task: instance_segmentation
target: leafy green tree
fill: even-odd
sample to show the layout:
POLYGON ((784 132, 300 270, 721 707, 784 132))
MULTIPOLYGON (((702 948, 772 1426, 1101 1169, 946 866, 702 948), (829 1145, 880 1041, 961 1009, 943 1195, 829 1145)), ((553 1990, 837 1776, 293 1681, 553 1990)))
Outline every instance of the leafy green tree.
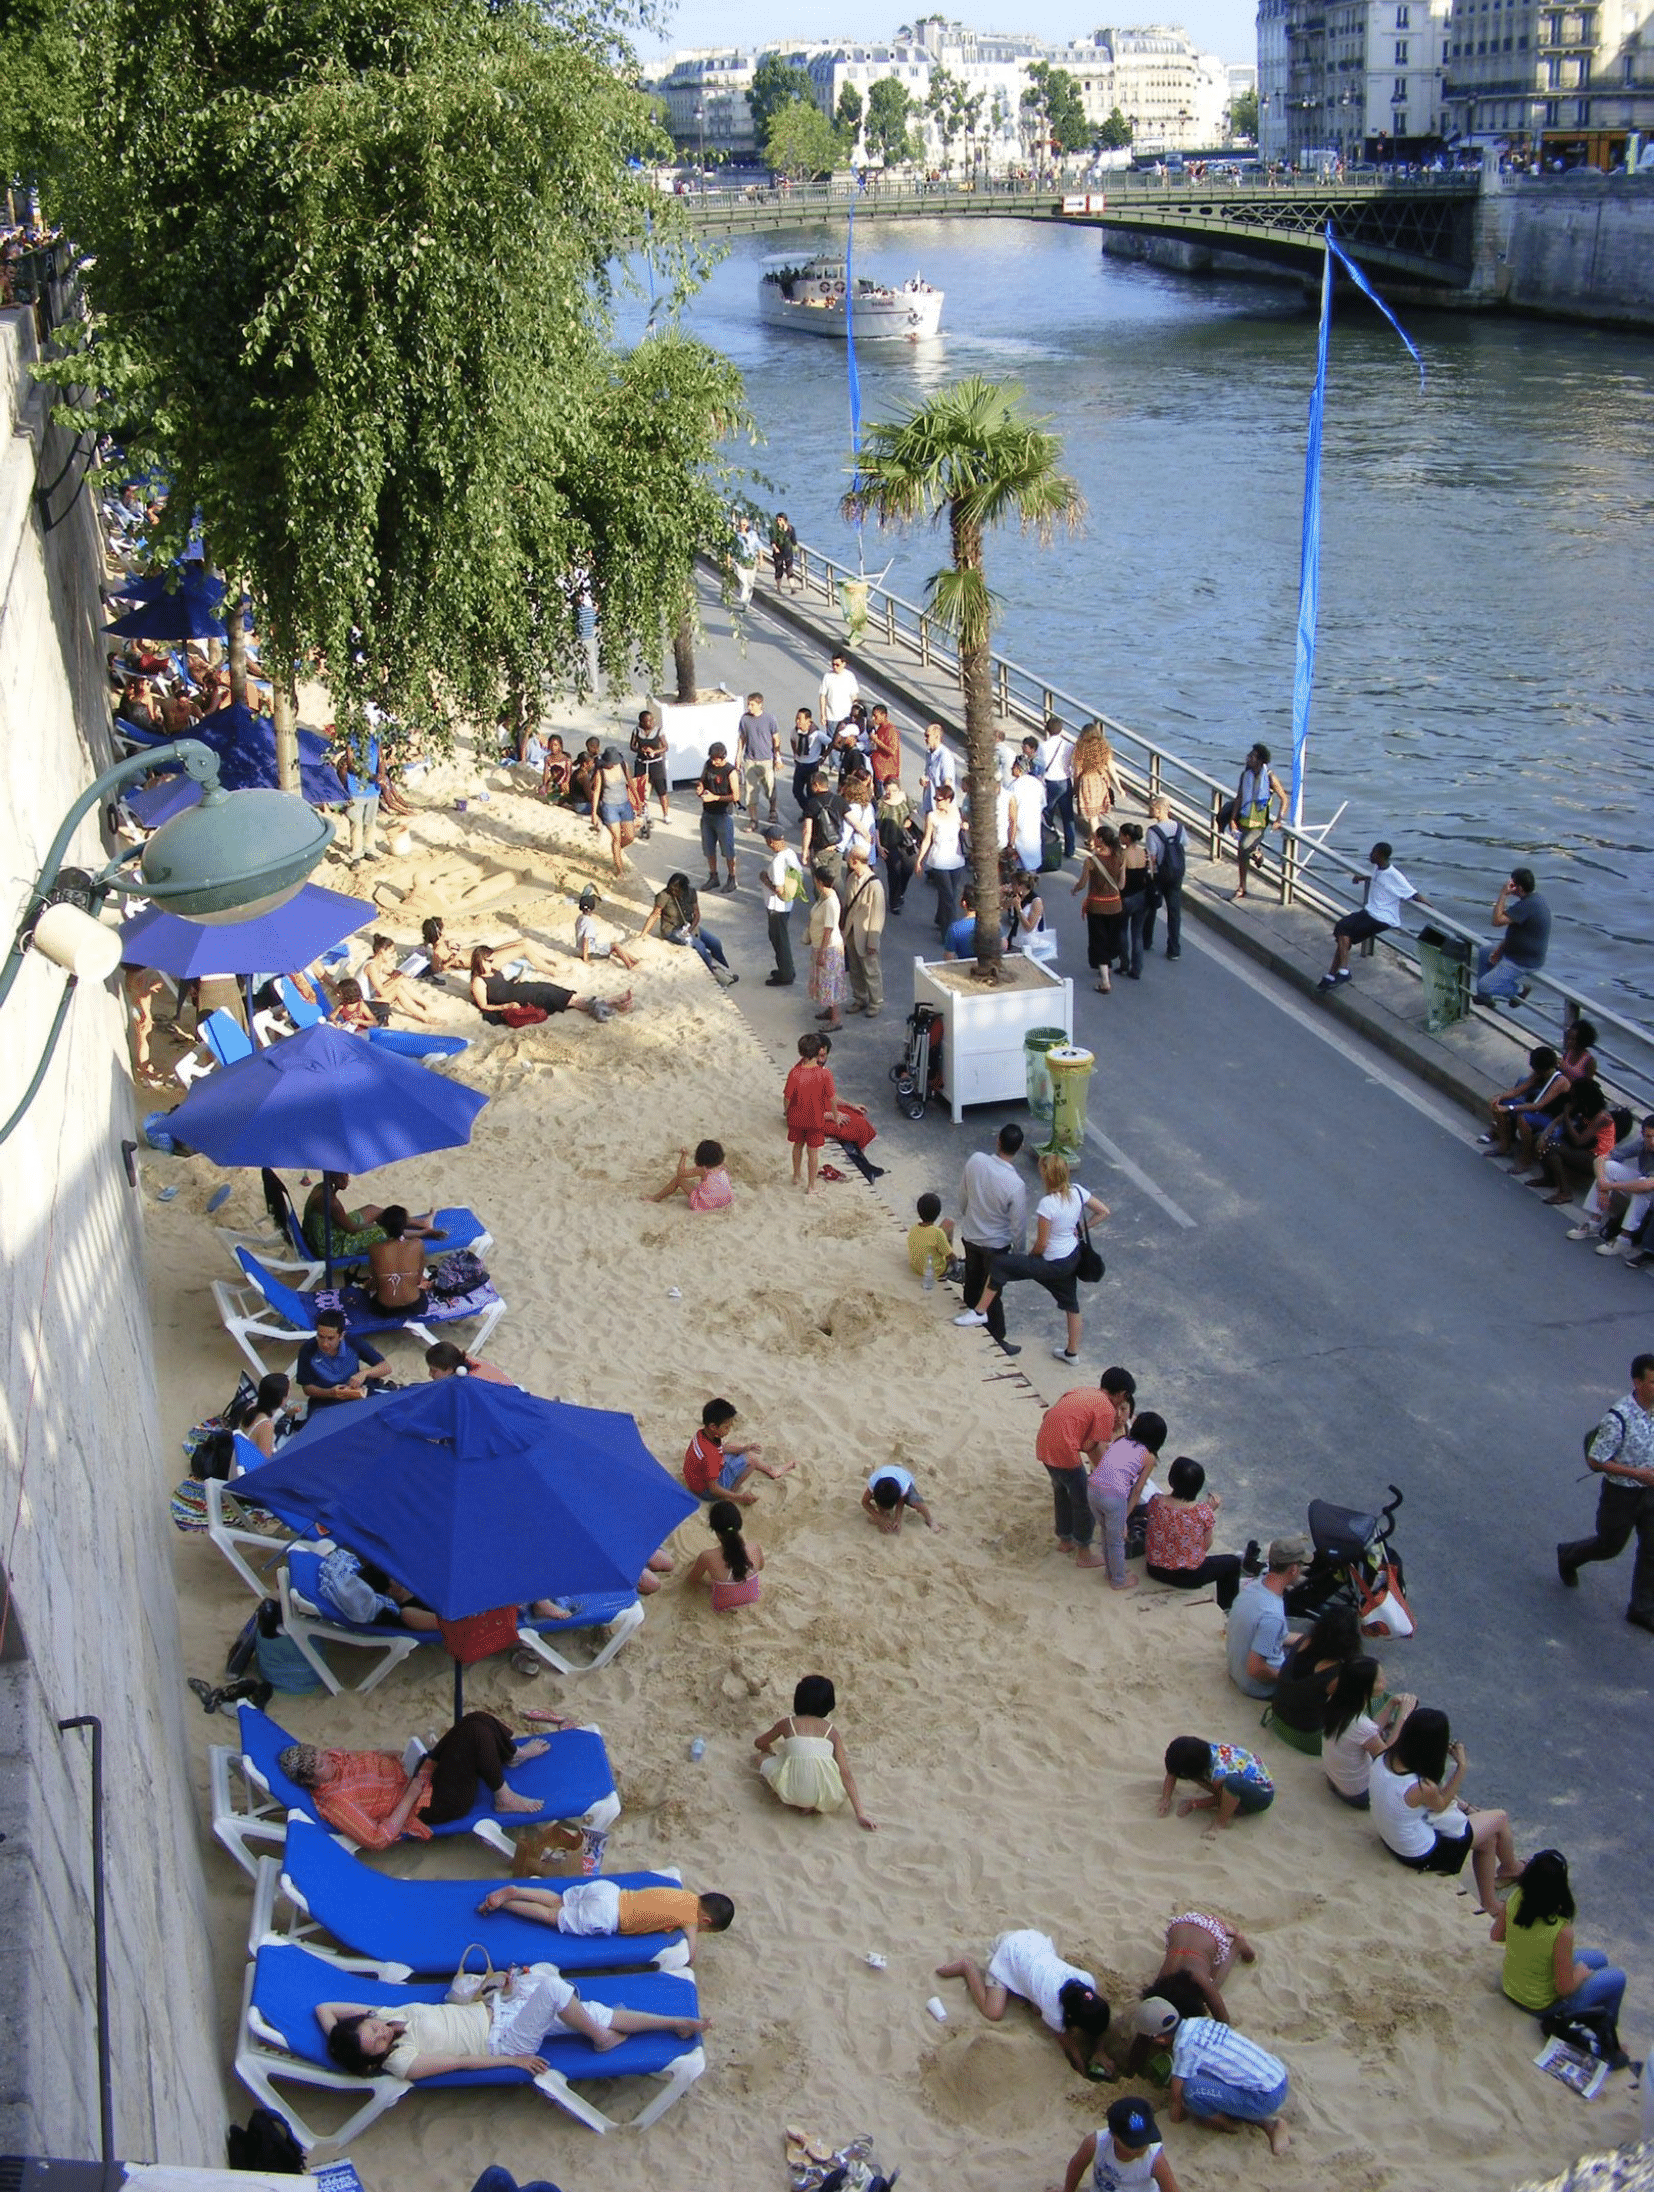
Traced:
POLYGON ((766 143, 772 122, 788 104, 809 97, 809 82, 803 71, 787 63, 777 53, 766 53, 758 61, 747 97, 753 123, 755 140, 760 146, 766 143))
POLYGON ((865 148, 870 158, 883 161, 888 168, 922 157, 922 144, 910 125, 915 103, 899 79, 888 77, 874 82, 869 89, 864 136, 865 148))
POLYGON ((859 464, 860 484, 843 502, 847 517, 873 516, 881 525, 903 526, 927 517, 948 527, 952 562, 927 582, 930 613, 958 639, 973 823, 971 838, 978 969, 985 979, 995 979, 1002 946, 998 836, 989 818, 998 815, 991 660, 994 605, 983 570, 986 533, 1011 519, 1046 543, 1058 523, 1077 529, 1085 511, 1076 483, 1061 470, 1061 444, 1024 406, 1020 388, 971 376, 889 423, 875 423, 866 428, 859 464))
POLYGON ((773 171, 799 181, 831 175, 845 150, 834 124, 811 100, 797 99, 780 109, 771 122, 764 141, 765 160, 773 171))
POLYGON ((860 133, 864 110, 861 93, 854 84, 846 82, 841 88, 833 119, 846 150, 854 146, 860 133))
POLYGON ((1231 140, 1240 139, 1256 141, 1259 127, 1259 98, 1256 90, 1246 90, 1236 94, 1231 102, 1229 113, 1229 136, 1231 140))
POLYGON ((1094 141, 1098 149, 1126 149, 1133 141, 1133 129, 1116 104, 1110 111, 1109 115, 1097 131, 1094 141))
POLYGON ((1037 133, 1057 154, 1081 148, 1090 141, 1091 131, 1085 116, 1078 81, 1069 72, 1039 60, 1028 67, 1029 87, 1022 97, 1022 107, 1039 126, 1037 133))
MULTIPOLYGON (((652 424, 630 367, 611 350, 607 269, 651 235, 670 282, 689 280, 694 263, 672 240, 672 218, 628 160, 663 150, 624 44, 595 8, 566 18, 493 0, 341 0, 304 12, 230 0, 181 11, 168 0, 71 0, 79 62, 50 176, 53 210, 96 261, 93 334, 105 413, 131 455, 172 472, 171 534, 199 507, 213 556, 252 591, 270 665, 318 657, 344 725, 359 730, 370 699, 410 734, 444 736, 455 714, 491 722, 504 694, 535 715, 548 684, 579 687, 587 676, 578 574, 607 611, 606 660, 659 663, 662 633, 691 602, 694 552, 723 537, 694 488, 712 426, 738 408, 738 394, 686 350, 651 352, 652 381, 705 408, 689 441, 656 450, 661 491, 682 522, 659 528, 634 495, 602 526, 591 516, 589 483, 619 462, 608 442, 652 424)), ((297 773, 292 691, 277 674, 278 750, 297 773)), ((73 357, 60 377, 87 378, 73 357)))
POLYGON ((983 94, 970 94, 966 83, 940 64, 933 69, 924 107, 933 119, 942 144, 942 165, 951 168, 953 145, 973 131, 982 111, 983 94))

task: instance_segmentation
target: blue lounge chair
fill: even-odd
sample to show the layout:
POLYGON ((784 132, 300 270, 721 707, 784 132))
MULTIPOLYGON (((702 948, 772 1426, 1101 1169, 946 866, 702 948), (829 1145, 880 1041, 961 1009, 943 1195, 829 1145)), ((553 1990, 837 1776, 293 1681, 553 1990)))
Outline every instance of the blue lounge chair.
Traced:
MULTIPOLYGON (((327 2051, 315 2010, 326 2001, 358 2000, 393 2009, 409 2002, 442 2002, 447 1984, 406 1984, 383 1979, 372 1964, 346 1967, 298 1945, 274 1943, 261 1947, 247 1974, 236 2054, 236 2074, 260 2102, 285 2117, 303 2148, 346 2144, 414 2089, 408 2082, 384 2075, 363 2079, 337 2069, 327 2051), (361 2096, 361 2103, 339 2129, 325 2134, 309 2127, 277 2080, 361 2096)), ((601 2133, 620 2123, 573 2090, 573 2084, 647 2076, 663 2081, 663 2088, 627 2126, 644 2130, 673 2105, 706 2068, 701 2042, 663 2031, 634 2035, 600 2055, 582 2037, 556 2036, 541 2043, 547 2070, 533 2079, 513 2065, 419 2080, 420 2088, 445 2089, 533 2085, 584 2124, 601 2133)), ((665 2015, 698 2016, 698 1996, 690 1977, 649 1972, 582 1979, 579 1990, 586 2000, 665 2015)))
MULTIPOLYGON (((405 1878, 379 1871, 342 1847, 327 1830, 307 1819, 291 1819, 282 1856, 261 1864, 248 1952, 254 1955, 266 1939, 308 1939, 320 1930, 353 1954, 372 1958, 387 1976, 452 1975, 470 1944, 481 1942, 496 1969, 550 1960, 566 1975, 621 1969, 680 1969, 689 1963, 688 1943, 682 1931, 630 1936, 574 1936, 510 1913, 478 1914, 482 1897, 505 1883, 491 1879, 405 1878), (274 1920, 278 1900, 289 1906, 289 1924, 279 1931, 274 1920)), ((676 1873, 642 1872, 610 1876, 620 1888, 682 1886, 676 1873)), ((521 1884, 570 1887, 580 1883, 571 1878, 521 1884)))
MULTIPOLYGON (((278 1580, 284 1630, 333 1695, 345 1687, 320 1648, 327 1643, 348 1645, 378 1654, 378 1662, 356 1687, 362 1694, 375 1688, 395 1667, 421 1647, 442 1647, 439 1633, 351 1623, 327 1609, 318 1581, 322 1550, 296 1544, 287 1545, 278 1580)), ((568 1618, 521 1623, 516 1633, 518 1646, 533 1651, 564 1676, 593 1671, 606 1664, 643 1620, 643 1608, 635 1594, 595 1594, 576 1600, 568 1618), (561 1635, 605 1631, 597 1654, 587 1662, 572 1661, 550 1640, 561 1635)), ((242 1544, 254 1543, 250 1532, 237 1532, 242 1544)))
POLYGON ((194 1053, 180 1060, 175 1070, 176 1078, 184 1086, 222 1066, 236 1063, 254 1054, 254 1044, 240 1022, 226 1010, 221 1008, 212 1012, 199 1025, 198 1036, 208 1055, 203 1058, 194 1053))
POLYGON ((416 1058, 449 1057, 462 1053, 469 1048, 468 1040, 457 1036, 433 1034, 419 1031, 375 1027, 364 1031, 369 1041, 400 1054, 416 1058))
MULTIPOLYGON (((298 1349, 314 1334, 316 1313, 313 1295, 282 1283, 242 1246, 233 1253, 250 1287, 239 1289, 219 1280, 210 1283, 223 1325, 261 1378, 270 1372, 252 1341, 277 1342, 289 1356, 289 1369, 298 1349)), ((480 1352, 508 1307, 491 1285, 452 1303, 432 1301, 420 1317, 391 1317, 378 1312, 359 1288, 342 1289, 342 1306, 349 1335, 363 1338, 405 1330, 427 1347, 435 1343, 437 1327, 466 1322, 477 1323, 471 1346, 480 1352)))
MULTIPOLYGON (((256 1873, 260 1852, 254 1845, 277 1849, 285 1843, 290 1816, 313 1820, 314 1797, 283 1775, 277 1762, 281 1751, 298 1739, 256 1707, 243 1702, 238 1708, 239 1740, 235 1745, 214 1745, 209 1753, 213 1834, 247 1872, 256 1873)), ((611 1826, 621 1810, 604 1741, 595 1726, 550 1732, 547 1751, 510 1769, 513 1787, 544 1806, 524 1824, 561 1821, 600 1832, 611 1826)), ((515 1851, 500 1818, 485 1802, 461 1819, 432 1829, 436 1837, 472 1833, 508 1858, 515 1851)))
POLYGON ((326 1005, 306 999, 290 975, 283 975, 278 979, 277 988, 283 1007, 295 1030, 300 1032, 323 1021, 327 1016, 326 1005))
MULTIPOLYGON (((440 1236, 426 1241, 427 1261, 453 1250, 471 1249, 480 1255, 493 1245, 493 1236, 476 1214, 464 1206, 448 1206, 433 1210, 432 1221, 440 1236)), ((321 1261, 305 1235, 297 1209, 284 1184, 278 1181, 284 1201, 287 1237, 297 1255, 315 1259, 320 1269, 321 1261)))

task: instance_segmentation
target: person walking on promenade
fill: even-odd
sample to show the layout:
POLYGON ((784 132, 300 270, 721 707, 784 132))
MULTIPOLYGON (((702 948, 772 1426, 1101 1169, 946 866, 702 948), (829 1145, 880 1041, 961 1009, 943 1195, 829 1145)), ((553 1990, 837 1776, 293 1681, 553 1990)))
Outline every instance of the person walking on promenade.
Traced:
POLYGON ((1502 932, 1493 945, 1479 949, 1475 998, 1483 1003, 1524 995, 1527 976, 1543 967, 1548 954, 1552 917, 1547 903, 1538 893, 1532 869, 1517 865, 1501 887, 1492 910, 1492 924, 1502 932))
POLYGON ((775 959, 775 969, 766 979, 767 986, 792 986, 797 979, 789 927, 792 907, 807 895, 803 866, 786 842, 785 833, 778 821, 770 820, 763 832, 767 855, 763 876, 768 937, 775 959))
POLYGON ((1076 840, 1072 762, 1076 744, 1075 735, 1066 730, 1060 718, 1054 715, 1046 718, 1044 739, 1039 748, 1040 771, 1045 787, 1045 815, 1047 825, 1061 827, 1065 858, 1072 858, 1076 848, 1076 840))
POLYGON ((743 512, 736 516, 731 547, 731 557, 738 590, 739 606, 743 609, 750 608, 759 567, 760 551, 759 539, 749 517, 743 512))
POLYGON ((1232 895, 1235 901, 1245 900, 1248 871, 1261 863, 1261 847, 1269 829, 1283 824, 1288 802, 1286 791, 1273 771, 1268 747, 1258 742, 1249 750, 1237 783, 1237 790, 1228 810, 1229 824, 1237 830, 1238 887, 1232 895))
POLYGON ((830 737, 836 734, 840 725, 847 719, 860 691, 859 682, 854 672, 848 668, 845 653, 835 650, 830 659, 830 667, 822 677, 818 697, 817 718, 830 737))
MULTIPOLYGON (((993 1151, 974 1151, 963 1167, 959 1194, 960 1212, 957 1231, 964 1258, 963 1297, 966 1307, 974 1308, 985 1288, 992 1259, 1023 1238, 1026 1216, 1027 1187, 1014 1162, 1024 1142, 1024 1129, 1012 1121, 1000 1129, 993 1151)), ((1020 1347, 1007 1343, 1003 1300, 996 1298, 989 1313, 988 1331, 1006 1353, 1020 1353, 1020 1347)))
POLYGON ((925 756, 921 791, 920 816, 922 822, 928 819, 935 805, 938 792, 944 785, 952 792, 957 790, 957 772, 954 757, 945 744, 942 724, 933 721, 926 726, 924 733, 925 756))
POLYGON ((766 807, 768 819, 775 820, 778 814, 776 780, 780 762, 781 736, 777 719, 767 710, 762 692, 749 692, 738 732, 737 748, 743 794, 752 828, 758 830, 764 817, 759 810, 766 807))
POLYGON ((845 856, 846 873, 842 889, 844 911, 842 921, 846 969, 851 996, 848 1010, 876 1020, 882 1011, 884 995, 880 949, 886 914, 885 888, 871 865, 870 850, 860 836, 853 838, 845 856))
POLYGON ((1363 907, 1341 917, 1333 926, 1334 954, 1331 967, 1318 986, 1324 992, 1352 979, 1349 962, 1353 945, 1366 942, 1400 924, 1402 906, 1410 900, 1425 908, 1429 903, 1392 863, 1393 847, 1383 840, 1371 847, 1369 873, 1353 872, 1351 880, 1367 882, 1363 907))
POLYGON ((772 521, 769 532, 769 544, 774 580, 778 590, 785 584, 794 584, 796 577, 795 560, 799 542, 795 529, 785 511, 778 511, 772 521))
POLYGON ((1143 928, 1144 951, 1152 951, 1157 909, 1164 908, 1166 920, 1166 959, 1181 957, 1181 901, 1187 861, 1187 836, 1182 820, 1172 818, 1170 799, 1158 794, 1150 802, 1151 819, 1144 842, 1151 869, 1151 886, 1143 928))
POLYGON ((1093 838, 1098 824, 1106 819, 1122 796, 1111 745, 1099 723, 1092 721, 1082 729, 1075 744, 1070 764, 1074 808, 1087 840, 1093 838))
POLYGON ((873 705, 869 717, 869 730, 871 773, 878 792, 881 798, 891 785, 899 784, 901 772, 901 749, 900 734, 885 705, 881 703, 873 705))
POLYGON ((1609 1408, 1585 1452, 1591 1470, 1603 1478, 1593 1536, 1557 1545, 1557 1570, 1565 1586, 1576 1588, 1581 1565, 1617 1558, 1635 1532, 1638 1544, 1626 1621, 1654 1633, 1654 1354, 1643 1353, 1632 1360, 1630 1392, 1609 1408))

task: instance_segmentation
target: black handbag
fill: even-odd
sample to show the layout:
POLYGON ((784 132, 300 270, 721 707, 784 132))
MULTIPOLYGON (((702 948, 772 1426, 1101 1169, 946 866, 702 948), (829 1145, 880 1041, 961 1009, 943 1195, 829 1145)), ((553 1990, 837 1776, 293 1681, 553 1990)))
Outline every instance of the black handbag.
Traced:
POLYGON ((1104 1277, 1106 1268, 1103 1256, 1093 1245, 1088 1221, 1082 1216, 1079 1228, 1079 1245, 1075 1277, 1084 1284, 1097 1284, 1104 1277))

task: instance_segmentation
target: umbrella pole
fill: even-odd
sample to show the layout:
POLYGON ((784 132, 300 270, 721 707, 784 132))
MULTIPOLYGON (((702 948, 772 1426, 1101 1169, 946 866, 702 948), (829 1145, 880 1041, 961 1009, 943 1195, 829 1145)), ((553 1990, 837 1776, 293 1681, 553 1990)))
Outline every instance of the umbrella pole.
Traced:
POLYGON ((331 1289, 333 1282, 331 1207, 333 1191, 329 1183, 330 1176, 324 1167, 323 1172, 324 1206, 324 1284, 331 1289))
POLYGON ((454 1661, 454 1707, 453 1716, 455 1726, 464 1716, 464 1666, 462 1661, 456 1657, 454 1661))

